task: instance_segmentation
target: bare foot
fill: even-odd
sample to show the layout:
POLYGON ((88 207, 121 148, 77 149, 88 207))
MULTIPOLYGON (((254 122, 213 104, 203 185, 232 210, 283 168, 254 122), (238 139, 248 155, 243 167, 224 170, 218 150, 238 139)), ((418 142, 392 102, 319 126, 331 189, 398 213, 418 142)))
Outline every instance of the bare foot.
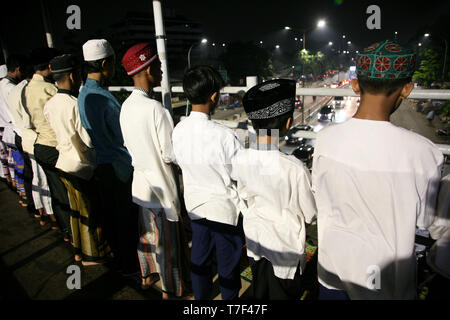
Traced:
POLYGON ((169 300, 170 298, 169 294, 168 294, 164 292, 162 294, 162 299, 165 300, 169 300))
POLYGON ((141 286, 144 290, 148 289, 155 283, 160 279, 159 274, 153 274, 147 277, 142 279, 142 283, 141 286))
POLYGON ((74 261, 80 262, 78 261, 82 261, 82 257, 81 256, 76 254, 74 258, 76 260, 74 261))
POLYGON ((104 264, 104 262, 90 262, 82 261, 82 265, 85 266, 95 266, 104 264))

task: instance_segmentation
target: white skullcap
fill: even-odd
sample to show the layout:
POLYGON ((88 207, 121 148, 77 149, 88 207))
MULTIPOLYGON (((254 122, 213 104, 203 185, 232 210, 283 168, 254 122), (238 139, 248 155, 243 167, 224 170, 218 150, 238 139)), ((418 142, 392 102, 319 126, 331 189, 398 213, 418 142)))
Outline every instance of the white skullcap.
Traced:
POLYGON ((0 78, 3 78, 7 76, 7 67, 4 63, 4 65, 1 65, 0 68, 0 78))
POLYGON ((93 61, 106 58, 114 54, 114 51, 110 44, 107 40, 103 39, 91 39, 93 40, 88 40, 83 46, 83 52, 84 60, 87 61, 93 61))

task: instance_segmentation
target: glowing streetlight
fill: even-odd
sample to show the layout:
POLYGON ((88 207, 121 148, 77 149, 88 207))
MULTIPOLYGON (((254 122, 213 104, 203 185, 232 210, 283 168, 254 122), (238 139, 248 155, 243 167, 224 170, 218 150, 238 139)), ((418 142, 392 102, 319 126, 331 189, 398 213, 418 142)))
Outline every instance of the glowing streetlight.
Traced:
POLYGON ((325 26, 326 24, 325 20, 322 19, 318 21, 317 26, 317 27, 321 28, 325 26))
POLYGON ((263 41, 258 42, 261 44, 263 44, 263 41))
POLYGON ((333 45, 333 42, 330 41, 328 44, 329 46, 333 45))
POLYGON ((288 26, 285 26, 284 29, 286 30, 290 30, 292 29, 288 26))
POLYGON ((281 47, 278 45, 276 45, 275 48, 278 49, 281 47))
POLYGON ((341 37, 345 39, 346 36, 344 35, 341 37))
MULTIPOLYGON (((198 44, 198 42, 193 44, 192 44, 189 49, 188 52, 188 67, 189 69, 191 64, 190 61, 190 56, 192 48, 197 44, 198 44)), ((209 41, 205 38, 204 38, 200 41, 201 44, 205 44, 209 41)))
POLYGON ((429 33, 425 33, 424 35, 425 37, 429 37, 431 35, 429 33))
POLYGON ((215 46, 215 43, 212 43, 212 46, 215 46))
POLYGON ((222 47, 225 47, 225 43, 222 43, 222 47))
POLYGON ((418 43, 419 48, 421 46, 423 45, 420 43, 418 43))
POLYGON ((350 45, 351 43, 351 41, 349 41, 346 43, 350 45))

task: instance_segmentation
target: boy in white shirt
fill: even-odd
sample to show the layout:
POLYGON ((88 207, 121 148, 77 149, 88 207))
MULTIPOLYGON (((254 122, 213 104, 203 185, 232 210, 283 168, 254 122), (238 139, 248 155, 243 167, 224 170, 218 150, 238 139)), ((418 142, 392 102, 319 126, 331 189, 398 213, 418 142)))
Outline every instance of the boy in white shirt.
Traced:
POLYGON ((219 100, 219 92, 224 83, 219 73, 214 69, 208 66, 198 66, 190 69, 186 72, 183 81, 184 92, 192 105, 192 111, 190 115, 176 126, 172 135, 174 155, 177 163, 182 169, 185 203, 191 221, 192 233, 191 269, 192 288, 196 299, 211 299, 212 279, 211 267, 212 261, 212 251, 216 250, 217 261, 220 287, 223 300, 230 300, 238 298, 239 290, 241 286, 239 268, 239 263, 243 247, 241 230, 239 221, 240 203, 234 182, 230 179, 231 159, 242 147, 235 133, 230 129, 210 120, 210 116, 213 112, 219 100))
POLYGON ((286 133, 292 121, 296 85, 294 80, 278 79, 260 84, 250 89, 243 98, 243 106, 257 134, 256 142, 250 141, 250 149, 240 150, 232 160, 232 178, 237 181, 238 192, 241 198, 247 202, 248 209, 243 211, 243 225, 253 278, 252 284, 253 298, 277 300, 287 299, 298 300, 301 295, 301 276, 305 266, 305 223, 311 223, 316 214, 316 208, 311 188, 311 178, 308 170, 302 162, 294 157, 282 154, 278 149, 279 137, 286 133))
POLYGON ((431 141, 411 131, 394 126, 389 120, 390 116, 408 96, 414 87, 410 77, 414 71, 415 53, 391 41, 383 41, 374 44, 359 53, 357 61, 357 79, 351 80, 354 92, 361 95, 361 103, 355 115, 349 121, 331 126, 319 132, 315 146, 312 175, 313 185, 318 212, 318 274, 321 299, 414 299, 416 295, 416 263, 414 254, 415 228, 426 229, 432 224, 443 159, 443 155, 431 141))

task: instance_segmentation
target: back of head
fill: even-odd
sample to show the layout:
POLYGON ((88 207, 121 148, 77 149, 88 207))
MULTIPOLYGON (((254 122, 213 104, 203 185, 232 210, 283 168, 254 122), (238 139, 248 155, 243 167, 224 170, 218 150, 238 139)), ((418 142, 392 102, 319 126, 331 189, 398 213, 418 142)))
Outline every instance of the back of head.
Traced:
POLYGON ((295 96, 296 84, 294 80, 282 79, 267 81, 257 85, 248 90, 243 99, 243 105, 248 117, 257 133, 259 134, 261 130, 268 130, 267 134, 271 135, 270 130, 282 130, 286 125, 288 119, 293 116, 293 112, 295 105, 295 96))
POLYGON ((64 54, 53 58, 50 62, 50 67, 53 74, 54 80, 58 82, 62 81, 72 72, 80 68, 80 63, 76 56, 69 54, 64 54))
POLYGON ((225 84, 223 79, 216 69, 215 69, 210 66, 203 65, 205 66, 196 66, 189 69, 186 72, 183 79, 183 89, 186 96, 192 105, 206 104, 211 96, 213 94, 220 91, 224 86, 225 84))
POLYGON ((7 71, 10 72, 14 72, 16 68, 23 69, 27 62, 27 58, 25 55, 17 54, 11 54, 6 60, 7 71))
POLYGON ((61 53, 59 50, 52 48, 39 48, 32 50, 32 51, 30 55, 31 63, 35 71, 41 71, 45 70, 49 68, 50 60, 61 53))
POLYGON ((104 39, 91 39, 86 42, 82 47, 83 52, 83 56, 85 63, 87 73, 96 73, 102 71, 102 61, 106 59, 111 59, 114 55, 114 51, 112 47, 108 41, 104 39))
POLYGON ((357 74, 361 94, 368 93, 377 95, 382 94, 389 96, 404 85, 410 82, 415 67, 416 55, 410 50, 401 46, 398 44, 389 40, 375 43, 364 49, 358 56, 356 60, 357 74))

